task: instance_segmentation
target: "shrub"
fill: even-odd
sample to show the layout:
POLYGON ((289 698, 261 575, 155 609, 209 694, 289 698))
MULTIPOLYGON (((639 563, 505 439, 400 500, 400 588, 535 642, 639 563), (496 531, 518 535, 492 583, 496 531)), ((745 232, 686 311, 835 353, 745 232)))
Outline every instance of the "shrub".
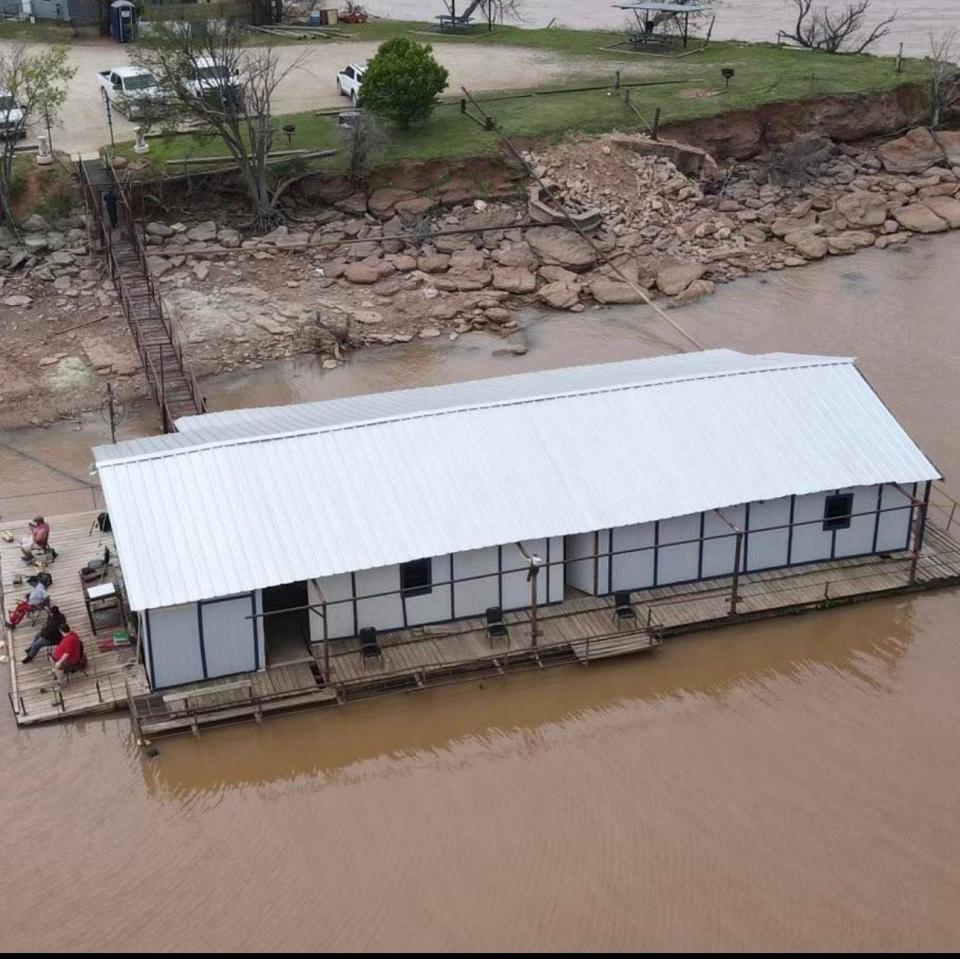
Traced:
POLYGON ((361 97, 365 107, 405 128, 415 121, 425 119, 433 109, 436 96, 445 89, 449 72, 437 62, 432 54, 432 47, 402 36, 383 42, 368 66, 361 88, 361 97))

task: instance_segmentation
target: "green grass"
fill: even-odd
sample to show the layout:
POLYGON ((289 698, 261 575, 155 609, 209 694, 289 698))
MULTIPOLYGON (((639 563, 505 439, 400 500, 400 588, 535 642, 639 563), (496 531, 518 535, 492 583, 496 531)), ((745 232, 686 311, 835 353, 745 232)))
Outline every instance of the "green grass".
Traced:
POLYGON ((97 28, 87 28, 77 31, 65 24, 48 21, 42 21, 32 24, 28 21, 10 20, 0 21, 0 39, 22 40, 26 42, 71 44, 81 39, 96 39, 97 28))
MULTIPOLYGON (((661 108, 663 125, 757 107, 762 104, 821 96, 884 91, 926 81, 926 65, 920 60, 904 60, 902 73, 895 72, 894 58, 825 54, 761 44, 718 41, 700 53, 682 58, 655 58, 625 54, 638 69, 623 70, 624 78, 678 80, 677 84, 633 87, 630 99, 649 121, 656 106, 661 108), (736 70, 728 90, 720 74, 721 66, 736 70)), ((644 124, 611 88, 621 55, 613 58, 609 70, 598 70, 596 54, 602 38, 619 35, 583 31, 501 29, 491 37, 469 42, 510 43, 553 48, 567 56, 567 85, 609 85, 601 90, 553 93, 543 89, 531 96, 521 97, 522 90, 483 94, 479 97, 510 137, 556 140, 570 133, 597 134, 614 130, 629 132, 644 130, 644 124)), ((387 126, 388 142, 379 162, 384 165, 405 161, 452 159, 494 153, 500 148, 498 138, 461 114, 453 90, 449 99, 437 107, 430 119, 406 131, 387 126)), ((174 136, 151 140, 151 172, 162 169, 167 159, 224 154, 223 144, 211 137, 174 136)), ((294 148, 325 149, 336 147, 335 117, 307 112, 276 118, 276 125, 295 123, 294 148)), ((348 27, 359 38, 380 40, 409 27, 384 20, 348 27)), ((277 135, 277 149, 287 147, 285 136, 277 135)))

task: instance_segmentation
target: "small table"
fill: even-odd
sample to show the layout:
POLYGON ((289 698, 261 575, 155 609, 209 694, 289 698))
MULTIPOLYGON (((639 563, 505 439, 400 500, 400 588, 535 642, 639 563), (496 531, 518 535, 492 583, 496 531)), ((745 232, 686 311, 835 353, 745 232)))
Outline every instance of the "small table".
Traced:
POLYGON ((114 582, 105 582, 84 589, 84 600, 92 632, 95 636, 97 632, 95 614, 106 610, 117 609, 120 617, 120 625, 124 624, 124 610, 122 597, 114 582))

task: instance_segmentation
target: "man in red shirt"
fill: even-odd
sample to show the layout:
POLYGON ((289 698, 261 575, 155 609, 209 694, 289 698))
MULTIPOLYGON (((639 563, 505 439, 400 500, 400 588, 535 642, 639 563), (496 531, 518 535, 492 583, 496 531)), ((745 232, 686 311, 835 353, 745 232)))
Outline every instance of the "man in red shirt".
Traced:
POLYGON ((81 667, 85 664, 85 655, 82 643, 78 636, 66 622, 59 626, 61 638, 59 643, 51 655, 54 665, 54 672, 58 680, 62 681, 65 673, 81 667))

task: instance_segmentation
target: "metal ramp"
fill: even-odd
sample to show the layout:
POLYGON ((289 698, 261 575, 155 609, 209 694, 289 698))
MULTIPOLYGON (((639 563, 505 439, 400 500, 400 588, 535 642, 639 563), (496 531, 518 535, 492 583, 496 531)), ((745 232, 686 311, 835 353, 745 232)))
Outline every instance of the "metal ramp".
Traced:
POLYGON ((133 216, 128 197, 112 166, 98 159, 80 159, 79 163, 90 220, 91 247, 103 250, 121 305, 134 338, 152 395, 160 407, 164 432, 174 431, 176 418, 205 412, 206 406, 195 377, 187 366, 179 337, 163 310, 162 302, 149 270, 141 226, 133 216), (103 200, 104 194, 112 187, 117 197, 117 226, 112 228, 103 200))

